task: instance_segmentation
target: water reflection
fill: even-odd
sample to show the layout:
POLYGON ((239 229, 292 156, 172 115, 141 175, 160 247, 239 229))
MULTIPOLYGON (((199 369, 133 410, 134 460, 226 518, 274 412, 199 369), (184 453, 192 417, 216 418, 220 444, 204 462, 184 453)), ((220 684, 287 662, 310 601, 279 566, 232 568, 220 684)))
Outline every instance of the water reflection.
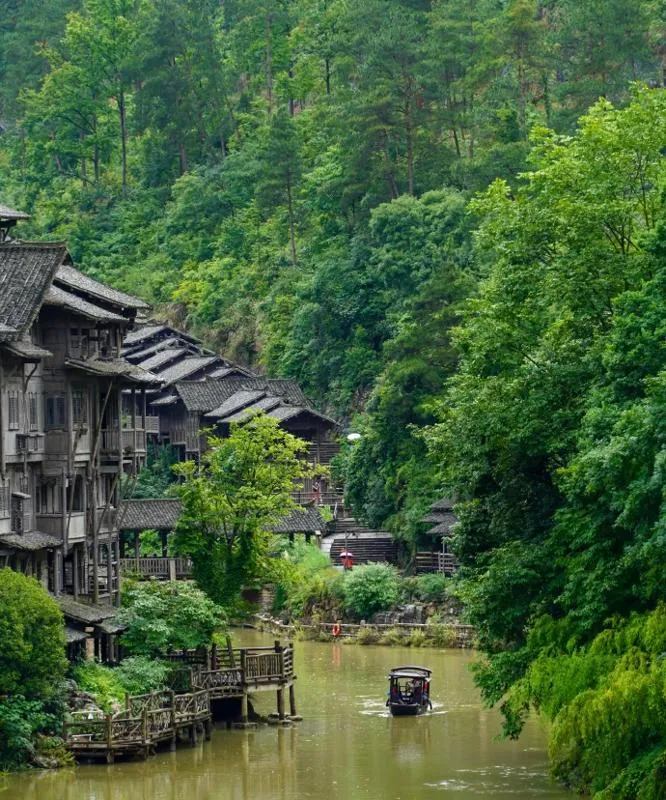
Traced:
MULTIPOLYGON (((413 718, 391 718, 385 707, 387 673, 392 666, 414 660, 416 654, 409 650, 302 643, 297 644, 297 700, 305 721, 295 728, 265 728, 254 731, 215 730, 211 742, 164 753, 148 761, 79 767, 75 770, 12 776, 0 784, 0 800, 303 800, 307 798, 387 800, 484 797, 503 798, 562 798, 567 796, 548 781, 543 731, 533 721, 519 742, 494 741, 500 725, 496 714, 482 708, 467 668, 472 656, 468 653, 419 650, 417 660, 433 668, 434 713, 413 718)), ((255 705, 263 712, 275 711, 274 693, 255 696, 255 705)))

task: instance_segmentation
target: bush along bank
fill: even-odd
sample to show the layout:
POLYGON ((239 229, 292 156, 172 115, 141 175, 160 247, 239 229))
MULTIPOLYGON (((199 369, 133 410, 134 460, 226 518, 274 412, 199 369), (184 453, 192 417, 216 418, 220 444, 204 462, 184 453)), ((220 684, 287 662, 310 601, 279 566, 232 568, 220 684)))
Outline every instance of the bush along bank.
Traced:
POLYGON ((340 624, 340 639, 359 643, 409 646, 470 646, 473 641, 473 630, 468 626, 460 624, 461 606, 455 594, 455 585, 451 578, 438 574, 403 577, 395 567, 385 564, 368 563, 344 573, 332 566, 327 556, 312 545, 299 542, 290 545, 284 544, 281 551, 279 577, 274 586, 272 600, 258 620, 260 625, 276 632, 288 630, 302 638, 328 640, 334 638, 334 625, 340 624))

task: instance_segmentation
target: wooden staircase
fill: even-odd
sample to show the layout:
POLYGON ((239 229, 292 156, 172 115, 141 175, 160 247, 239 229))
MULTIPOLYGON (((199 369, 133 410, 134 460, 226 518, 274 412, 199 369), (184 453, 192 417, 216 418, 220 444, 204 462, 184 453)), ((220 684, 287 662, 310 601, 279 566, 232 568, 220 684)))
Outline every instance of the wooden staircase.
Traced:
POLYGON ((329 531, 322 545, 323 549, 328 551, 333 564, 341 564, 340 555, 346 547, 353 554, 353 564, 376 562, 397 563, 397 548, 396 543, 389 532, 385 531, 368 529, 352 518, 339 519, 329 525, 329 531))

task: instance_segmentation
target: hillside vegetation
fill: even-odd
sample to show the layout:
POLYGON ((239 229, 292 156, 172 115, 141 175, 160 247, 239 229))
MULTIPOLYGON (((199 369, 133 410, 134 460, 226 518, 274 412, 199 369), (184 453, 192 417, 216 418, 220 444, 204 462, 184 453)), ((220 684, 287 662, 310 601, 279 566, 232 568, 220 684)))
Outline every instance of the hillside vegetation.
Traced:
POLYGON ((414 543, 424 531, 419 521, 433 500, 450 492, 457 500, 461 590, 485 653, 476 677, 488 701, 503 703, 508 734, 517 735, 530 706, 552 718, 552 764, 559 779, 606 798, 663 798, 666 766, 664 623, 666 396, 666 235, 663 199, 666 144, 665 5, 648 0, 248 0, 27 0, 9 3, 0 23, 0 198, 33 214, 20 235, 67 239, 74 259, 92 274, 152 301, 158 314, 200 335, 226 355, 273 374, 297 378, 313 398, 363 435, 340 464, 356 515, 414 543))

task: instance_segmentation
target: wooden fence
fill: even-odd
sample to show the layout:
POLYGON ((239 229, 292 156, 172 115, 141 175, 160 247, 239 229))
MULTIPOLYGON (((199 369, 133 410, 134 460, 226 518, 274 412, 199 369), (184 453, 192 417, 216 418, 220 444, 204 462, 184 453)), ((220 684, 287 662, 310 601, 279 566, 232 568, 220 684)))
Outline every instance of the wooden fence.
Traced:
POLYGON ((192 561, 188 558, 173 558, 145 557, 143 558, 126 558, 120 559, 121 574, 128 575, 133 575, 141 577, 174 580, 192 577, 192 561))
POLYGON ((188 729, 190 741, 196 741, 196 728, 203 724, 208 736, 211 722, 211 701, 232 697, 242 698, 245 705, 248 692, 263 689, 276 689, 280 693, 286 686, 293 692, 293 646, 282 647, 277 641, 273 647, 263 647, 201 651, 185 651, 170 654, 167 659, 184 667, 175 671, 178 684, 185 675, 190 689, 181 693, 168 690, 126 697, 125 710, 115 715, 84 711, 71 713, 65 725, 64 736, 68 748, 78 757, 103 757, 110 763, 118 755, 140 753, 145 756, 160 742, 169 741, 175 746, 180 731, 188 729))

